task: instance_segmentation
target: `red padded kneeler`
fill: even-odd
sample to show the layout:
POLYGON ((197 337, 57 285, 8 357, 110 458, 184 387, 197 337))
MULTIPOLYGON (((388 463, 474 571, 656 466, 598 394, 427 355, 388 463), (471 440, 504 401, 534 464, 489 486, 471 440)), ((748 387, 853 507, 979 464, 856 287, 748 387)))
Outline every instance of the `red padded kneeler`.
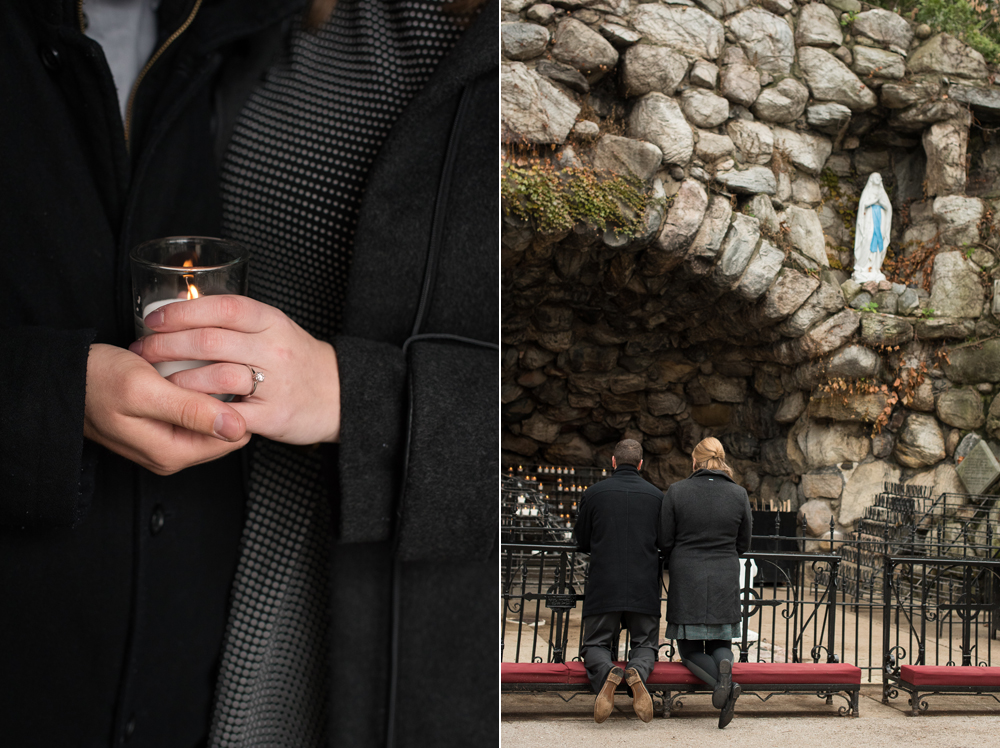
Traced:
POLYGON ((568 669, 566 663, 501 663, 501 683, 570 683, 568 669))
POLYGON ((653 671, 647 681, 648 684, 678 684, 700 686, 705 686, 703 682, 692 674, 688 670, 682 663, 676 662, 657 662, 654 666, 653 671))
POLYGON ((902 665, 900 671, 900 679, 917 686, 931 687, 936 686, 971 686, 1000 687, 1000 667, 954 666, 922 666, 902 665))
POLYGON ((742 663, 736 662, 733 666, 733 680, 743 685, 766 684, 861 684, 861 669, 855 665, 840 663, 742 663))

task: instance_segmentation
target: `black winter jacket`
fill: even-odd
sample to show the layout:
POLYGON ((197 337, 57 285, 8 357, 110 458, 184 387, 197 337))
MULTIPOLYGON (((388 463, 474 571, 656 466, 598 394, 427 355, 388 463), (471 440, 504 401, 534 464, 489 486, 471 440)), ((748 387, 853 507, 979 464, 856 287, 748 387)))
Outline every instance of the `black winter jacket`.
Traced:
POLYGON ((751 547, 752 517, 747 491, 719 470, 697 470, 690 478, 672 484, 665 493, 660 519, 664 554, 668 557, 669 583, 667 610, 667 622, 682 624, 718 624, 735 623, 741 619, 739 596, 739 557, 751 547))
MULTIPOLYGON (((0 590, 5 594, 0 637, 11 643, 0 680, 0 733, 8 745, 75 745, 184 746, 198 744, 206 732, 243 517, 244 489, 238 455, 162 479, 82 439, 86 354, 92 341, 126 345, 133 339, 127 251, 145 239, 174 234, 219 234, 217 152, 232 86, 248 84, 221 74, 225 61, 273 35, 303 0, 205 0, 192 24, 154 65, 139 88, 127 150, 111 76, 99 47, 81 33, 73 0, 17 0, 0 5, 0 140, 6 161, 0 175, 0 244, 19 279, 0 300, 0 317, 11 348, 0 362, 0 519, 0 590)), ((495 491, 496 401, 496 185, 491 156, 497 133, 495 3, 491 3, 402 116, 373 167, 359 226, 343 337, 336 339, 342 384, 342 448, 331 450, 331 480, 339 480, 332 571, 333 744, 457 745, 496 737, 497 668, 482 667, 481 654, 491 651, 496 554, 495 491), (427 666, 439 662, 446 645, 450 667, 427 666), (454 689, 454 672, 462 671, 463 689, 454 689)), ((160 11, 161 41, 189 16, 194 0, 162 0, 160 11)))
POLYGON ((637 612, 660 617, 659 514, 663 497, 660 490, 640 477, 638 470, 632 465, 622 465, 616 469, 611 477, 591 486, 584 494, 574 530, 574 535, 580 550, 590 553, 590 564, 582 615, 588 616, 611 612, 637 612))

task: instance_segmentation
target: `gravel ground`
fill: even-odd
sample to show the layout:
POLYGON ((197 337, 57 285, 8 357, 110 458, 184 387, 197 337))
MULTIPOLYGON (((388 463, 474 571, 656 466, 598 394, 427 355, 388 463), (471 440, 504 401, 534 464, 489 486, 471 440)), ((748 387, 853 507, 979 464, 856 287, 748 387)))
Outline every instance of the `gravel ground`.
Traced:
POLYGON ((1000 705, 988 696, 941 696, 928 698, 929 710, 916 718, 909 716, 905 694, 889 705, 881 704, 881 687, 862 686, 859 718, 841 717, 836 708, 846 702, 836 698, 830 707, 813 695, 777 695, 764 704, 750 694, 739 699, 735 720, 723 731, 717 729, 718 710, 712 710, 708 695, 689 697, 674 716, 644 724, 633 714, 628 696, 617 695, 615 712, 602 726, 592 722, 593 696, 579 696, 566 704, 555 694, 508 694, 501 696, 501 737, 504 748, 526 747, 567 748, 626 746, 633 748, 668 746, 672 748, 703 748, 707 745, 740 748, 801 748, 835 746, 925 746, 937 748, 980 748, 1000 745, 1000 705))

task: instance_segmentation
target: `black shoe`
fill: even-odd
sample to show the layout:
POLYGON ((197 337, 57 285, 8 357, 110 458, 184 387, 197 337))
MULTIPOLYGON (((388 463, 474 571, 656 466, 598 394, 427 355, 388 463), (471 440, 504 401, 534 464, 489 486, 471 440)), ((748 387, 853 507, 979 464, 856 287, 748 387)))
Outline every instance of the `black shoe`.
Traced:
POLYGON ((724 709, 731 689, 732 681, 732 660, 723 660, 719 665, 720 676, 714 688, 712 698, 712 704, 715 709, 724 709))
POLYGON ((619 667, 613 667, 609 673, 603 686, 596 698, 594 710, 594 718, 596 723, 603 723, 610 715, 613 710, 614 704, 614 695, 617 685, 620 684, 625 674, 623 670, 619 667))
POLYGON ((741 686, 737 683, 732 683, 730 694, 728 699, 720 714, 718 725, 719 729, 726 727, 733 720, 736 702, 741 693, 741 686))

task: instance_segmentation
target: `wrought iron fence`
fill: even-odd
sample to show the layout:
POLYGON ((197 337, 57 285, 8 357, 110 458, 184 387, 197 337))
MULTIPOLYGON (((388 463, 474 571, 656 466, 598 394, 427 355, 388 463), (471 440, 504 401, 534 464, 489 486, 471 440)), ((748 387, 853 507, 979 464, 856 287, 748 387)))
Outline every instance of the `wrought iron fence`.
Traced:
MULTIPOLYGON (((993 560, 993 545, 969 543, 958 546, 945 537, 941 543, 909 543, 898 538, 836 539, 831 535, 826 553, 749 551, 743 571, 743 637, 734 643, 741 661, 805 662, 848 662, 861 668, 868 682, 881 682, 884 669, 902 664, 993 664, 995 636, 1000 624, 1000 561, 993 560), (879 561, 877 579, 863 565, 847 562, 847 558, 879 561), (959 557, 933 556, 935 550, 945 550, 959 557)), ((580 660, 579 648, 582 635, 581 604, 585 591, 588 557, 569 544, 504 544, 503 548, 501 649, 504 662, 580 660)), ((804 539, 777 535, 757 535, 753 546, 801 544, 804 539)), ((661 644, 661 659, 676 659, 672 642, 663 640, 661 644)), ((661 590, 661 610, 665 613, 668 588, 665 578, 661 590)), ((618 651, 623 657, 628 645, 626 636, 618 651)))

